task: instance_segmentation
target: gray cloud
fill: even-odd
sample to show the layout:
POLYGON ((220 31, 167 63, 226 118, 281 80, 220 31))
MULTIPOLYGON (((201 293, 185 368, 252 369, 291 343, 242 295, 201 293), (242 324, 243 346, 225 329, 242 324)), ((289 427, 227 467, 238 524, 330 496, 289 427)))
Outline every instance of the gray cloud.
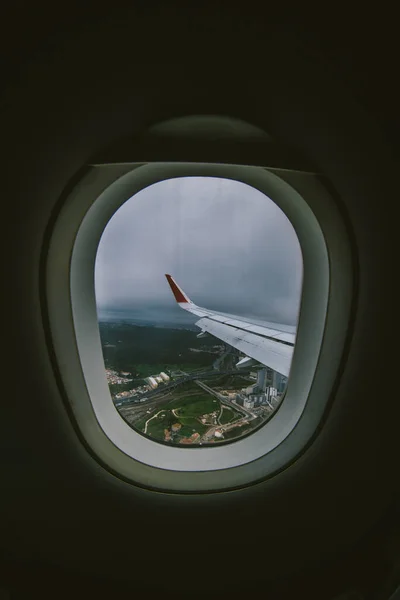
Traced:
POLYGON ((164 275, 170 272, 195 303, 211 309, 291 324, 296 324, 301 292, 302 270, 301 250, 294 229, 282 211, 262 193, 247 185, 231 180, 206 177, 188 177, 159 182, 138 193, 121 207, 108 224, 101 239, 97 255, 95 277, 98 310, 113 309, 126 311, 167 310, 184 313, 175 304, 164 275))

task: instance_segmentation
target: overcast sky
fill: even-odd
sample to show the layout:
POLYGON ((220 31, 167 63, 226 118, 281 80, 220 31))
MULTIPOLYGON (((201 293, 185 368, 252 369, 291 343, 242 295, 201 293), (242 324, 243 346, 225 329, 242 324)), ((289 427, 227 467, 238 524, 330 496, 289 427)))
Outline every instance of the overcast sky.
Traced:
POLYGON ((106 309, 139 312, 147 307, 154 311, 183 311, 176 305, 164 275, 170 273, 194 303, 207 308, 289 324, 296 324, 301 292, 302 262, 300 247, 294 229, 279 207, 262 193, 245 184, 225 179, 205 177, 187 177, 163 181, 146 188, 127 201, 115 214, 108 224, 101 239, 96 260, 95 281, 96 297, 99 313, 106 309))

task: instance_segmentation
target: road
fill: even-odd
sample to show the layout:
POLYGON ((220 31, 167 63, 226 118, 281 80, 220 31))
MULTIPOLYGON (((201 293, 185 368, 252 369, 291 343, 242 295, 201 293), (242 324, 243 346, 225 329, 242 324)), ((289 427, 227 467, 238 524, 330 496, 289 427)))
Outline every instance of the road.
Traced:
POLYGON ((243 418, 233 423, 222 425, 213 426, 204 433, 199 442, 208 442, 214 437, 217 430, 223 433, 235 428, 240 427, 246 424, 249 424, 253 418, 243 417, 243 418))
MULTIPOLYGON (((250 370, 241 370, 240 372, 237 370, 217 371, 213 370, 212 371, 198 372, 187 374, 186 376, 163 385, 162 392, 171 390, 180 385, 187 382, 202 378, 208 379, 214 377, 226 375, 245 375, 250 373, 250 370)), ((160 393, 161 389, 157 388, 141 395, 134 401, 130 399, 130 397, 120 400, 122 406, 133 404, 137 404, 144 400, 150 399, 160 393)))
POLYGON ((253 420, 257 418, 257 415, 241 406, 231 401, 221 394, 204 383, 198 380, 195 380, 196 384, 209 393, 217 398, 220 402, 228 407, 240 412, 244 413, 244 417, 232 423, 228 423, 223 425, 220 424, 209 428, 203 435, 200 440, 200 442, 208 442, 214 437, 217 430, 222 433, 249 423, 253 420))
POLYGON ((213 395, 222 403, 237 411, 241 412, 247 417, 252 419, 257 417, 252 412, 230 400, 225 396, 214 390, 206 384, 198 380, 195 380, 195 383, 199 385, 203 389, 209 393, 213 395))
POLYGON ((153 419, 157 417, 158 417, 159 414, 163 412, 163 409, 162 409, 148 419, 145 423, 145 427, 144 428, 143 433, 147 433, 147 431, 148 423, 153 419))

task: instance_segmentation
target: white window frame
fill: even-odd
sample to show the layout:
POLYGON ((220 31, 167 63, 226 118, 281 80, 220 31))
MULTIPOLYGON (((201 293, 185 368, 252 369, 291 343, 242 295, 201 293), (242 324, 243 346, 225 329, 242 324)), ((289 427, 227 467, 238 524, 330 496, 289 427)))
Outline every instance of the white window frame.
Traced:
POLYGON ((353 262, 347 229, 335 202, 317 174, 259 167, 221 164, 165 162, 161 163, 101 165, 92 167, 71 192, 62 207, 54 226, 48 250, 46 272, 47 310, 53 346, 64 389, 80 432, 92 452, 103 465, 125 479, 144 487, 175 492, 193 492, 216 491, 238 487, 269 477, 289 464, 303 451, 314 435, 326 409, 338 372, 345 345, 353 294, 353 262), (130 427, 121 417, 112 403, 106 378, 97 317, 94 283, 95 259, 100 238, 109 220, 122 204, 145 187, 170 178, 191 176, 222 177, 245 183, 259 190, 278 205, 290 220, 297 234, 303 254, 303 288, 296 343, 284 401, 272 419, 250 435, 220 446, 196 448, 167 446, 148 439, 130 427))

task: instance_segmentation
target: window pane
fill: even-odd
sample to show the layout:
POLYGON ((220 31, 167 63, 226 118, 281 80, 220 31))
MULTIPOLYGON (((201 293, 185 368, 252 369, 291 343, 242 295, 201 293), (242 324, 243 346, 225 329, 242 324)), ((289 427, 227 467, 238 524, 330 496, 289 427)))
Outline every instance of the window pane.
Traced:
POLYGON ((281 404, 287 382, 296 331, 302 284, 302 262, 300 246, 292 225, 278 206, 258 190, 237 181, 211 177, 186 177, 166 180, 144 189, 125 203, 110 220, 100 241, 96 260, 95 285, 98 316, 106 373, 112 400, 119 413, 134 429, 156 441, 183 446, 202 446, 225 443, 247 434, 267 421, 281 404), (166 279, 164 274, 171 274, 176 282, 166 279))

